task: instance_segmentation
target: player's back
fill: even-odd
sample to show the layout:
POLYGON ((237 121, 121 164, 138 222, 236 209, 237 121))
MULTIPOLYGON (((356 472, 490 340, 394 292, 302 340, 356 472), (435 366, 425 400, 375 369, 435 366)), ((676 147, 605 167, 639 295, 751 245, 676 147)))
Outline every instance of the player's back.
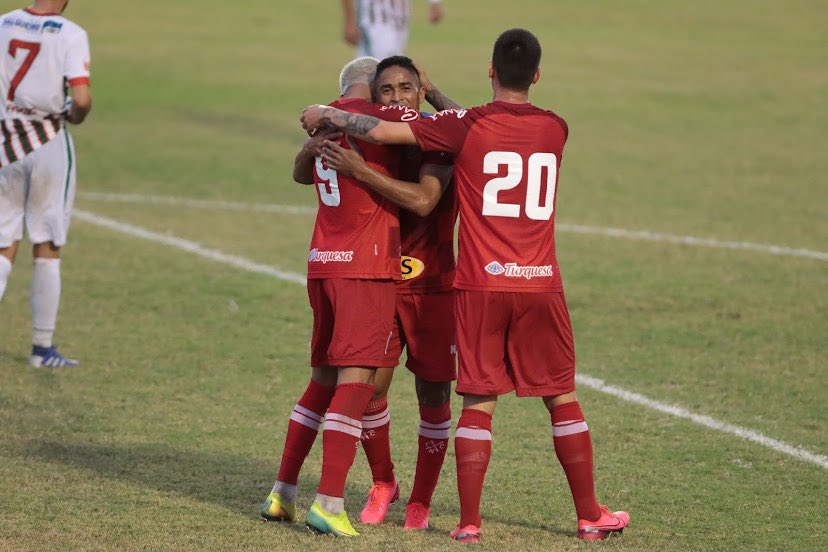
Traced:
MULTIPOLYGON (((400 250, 398 208, 351 177, 340 174, 324 165, 320 157, 316 157, 314 169, 314 179, 318 193, 319 205, 308 264, 308 278, 365 278, 369 279, 400 278, 400 250)), ((396 176, 399 164, 399 149, 359 141, 359 146, 367 164, 376 170, 388 175, 396 176)), ((339 99, 330 105, 347 111, 374 115, 378 114, 378 107, 362 98, 339 99)), ((343 147, 350 148, 345 136, 339 140, 343 147)))
POLYGON ((411 124, 419 143, 426 150, 455 152, 455 179, 460 209, 459 254, 455 287, 462 289, 517 291, 560 291, 562 287, 555 253, 554 230, 555 201, 559 167, 568 131, 565 121, 553 113, 531 105, 496 101, 470 110, 451 110, 437 113, 432 120, 424 119, 411 124))
POLYGON ((79 26, 61 15, 36 13, 28 9, 20 9, 0 16, 0 93, 2 97, 0 116, 4 147, 0 149, 0 166, 13 161, 27 154, 52 138, 62 125, 60 115, 64 106, 67 85, 88 83, 89 67, 89 51, 87 33, 79 26))
MULTIPOLYGON (((65 96, 64 77, 74 69, 66 66, 69 51, 74 48, 83 48, 87 41, 86 32, 79 26, 61 15, 40 15, 20 8, 0 17, 0 46, 3 54, 0 58, 0 90, 3 96, 3 107, 0 113, 4 117, 44 117, 50 115, 59 115, 63 107, 65 96)), ((84 57, 88 62, 88 54, 84 57)))

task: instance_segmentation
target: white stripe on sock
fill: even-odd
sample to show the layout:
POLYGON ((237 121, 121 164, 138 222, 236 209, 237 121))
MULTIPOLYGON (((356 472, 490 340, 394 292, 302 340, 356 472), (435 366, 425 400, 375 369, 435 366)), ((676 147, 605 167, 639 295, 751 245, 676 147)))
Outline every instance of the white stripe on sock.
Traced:
POLYGON ((341 422, 352 426, 356 428, 361 428, 362 424, 361 420, 351 418, 344 415, 333 412, 328 412, 326 415, 326 421, 328 420, 341 422))
POLYGON ((340 422, 329 419, 326 419, 323 426, 323 431, 337 431, 351 435, 359 439, 362 433, 362 430, 340 422))
POLYGON ((365 415, 364 414, 362 418, 363 424, 367 421, 373 421, 390 415, 390 411, 387 406, 382 412, 375 414, 365 415))
POLYGON ((553 437, 561 437, 589 431, 586 421, 582 421, 574 423, 563 422, 569 425, 563 425, 555 424, 552 428, 552 433, 553 437))
MULTIPOLYGON (((435 439, 449 439, 450 435, 450 428, 442 429, 432 429, 421 427, 420 426, 419 435, 435 439)), ((492 439, 490 435, 489 440, 492 439)))
POLYGON ((443 422, 435 423, 430 423, 425 421, 421 419, 420 422, 420 427, 428 429, 450 429, 452 421, 453 420, 449 419, 443 422))
POLYGON ((290 416, 290 419, 307 427, 313 430, 318 431, 319 426, 320 422, 307 417, 297 411, 293 411, 290 416))
POLYGON ((380 427, 389 423, 390 421, 390 414, 386 408, 385 415, 381 418, 372 420, 367 420, 363 417, 362 426, 363 429, 370 429, 380 427))
POLYGON ((455 433, 455 439, 460 438, 475 440, 491 441, 492 437, 491 432, 488 430, 476 428, 458 427, 455 433))
POLYGON ((323 419, 323 415, 318 414, 298 404, 296 404, 293 410, 308 417, 316 421, 321 423, 323 419))

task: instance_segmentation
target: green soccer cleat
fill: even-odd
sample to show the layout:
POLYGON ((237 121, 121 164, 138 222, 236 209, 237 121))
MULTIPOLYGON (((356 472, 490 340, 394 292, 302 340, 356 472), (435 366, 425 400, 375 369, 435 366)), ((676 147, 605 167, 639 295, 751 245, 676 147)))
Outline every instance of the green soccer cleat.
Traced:
POLYGON ((280 497, 279 493, 271 492, 262 504, 260 514, 263 519, 267 521, 273 521, 294 523, 297 520, 295 504, 284 501, 280 497))
POLYGON ((308 512, 306 519, 306 524, 309 529, 317 533, 324 534, 328 534, 339 537, 352 537, 359 536, 359 533, 354 529, 345 512, 335 515, 329 513, 324 510, 319 503, 315 501, 308 512))

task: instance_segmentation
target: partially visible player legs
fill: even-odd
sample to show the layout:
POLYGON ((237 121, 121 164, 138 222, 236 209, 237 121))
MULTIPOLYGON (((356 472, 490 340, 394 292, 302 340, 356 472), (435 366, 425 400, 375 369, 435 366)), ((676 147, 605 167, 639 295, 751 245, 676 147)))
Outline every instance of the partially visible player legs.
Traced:
POLYGON ((447 450, 451 424, 451 409, 450 404, 451 382, 429 382, 416 375, 415 381, 420 413, 420 425, 418 441, 418 456, 414 480, 406 510, 405 529, 428 529, 431 500, 438 481, 447 450))
POLYGON ((361 442, 372 472, 373 485, 368 493, 365 505, 360 514, 360 521, 365 524, 381 524, 386 517, 389 506, 399 498, 399 487, 394 474, 394 466, 391 457, 389 432, 390 428, 390 411, 387 401, 387 395, 393 376, 394 369, 377 369, 374 382, 374 393, 362 417, 362 430, 361 442))
POLYGON ((598 540, 607 538, 614 533, 621 533, 629 523, 629 516, 625 511, 611 512, 597 501, 594 488, 593 450, 589 430, 574 392, 552 397, 544 397, 544 402, 551 415, 553 441, 556 455, 565 472, 573 498, 578 519, 578 537, 587 540, 598 540))
POLYGON ((33 247, 33 272, 31 285, 30 300, 33 327, 32 352, 30 358, 30 366, 37 368, 44 367, 73 367, 78 365, 79 361, 65 357, 58 352, 52 342, 56 324, 61 292, 60 257, 60 248, 52 242, 36 243, 33 247))
POLYGON ((332 534, 336 536, 357 536, 344 510, 344 493, 346 478, 356 454, 356 447, 362 433, 362 415, 373 393, 373 384, 376 368, 358 367, 344 367, 338 369, 337 386, 323 426, 323 460, 321 477, 316 498, 307 516, 306 523, 309 528, 318 532, 332 534))
POLYGON ((320 425, 333 397, 336 385, 337 369, 333 367, 314 367, 309 384, 295 406, 291 414, 277 478, 272 490, 261 506, 260 516, 269 521, 296 521, 295 507, 298 477, 303 464, 313 445, 320 425))
POLYGON ((463 404, 463 410, 455 432, 455 449, 457 469, 457 483, 460 502, 461 517, 456 529, 451 532, 451 537, 461 542, 473 543, 479 541, 481 521, 480 507, 483 485, 491 454, 492 437, 491 432, 493 415, 497 402, 497 396, 484 396, 465 394, 463 404))
POLYGON ((19 241, 14 241, 10 247, 0 248, 0 301, 2 301, 7 284, 12 270, 13 264, 19 245, 19 241))

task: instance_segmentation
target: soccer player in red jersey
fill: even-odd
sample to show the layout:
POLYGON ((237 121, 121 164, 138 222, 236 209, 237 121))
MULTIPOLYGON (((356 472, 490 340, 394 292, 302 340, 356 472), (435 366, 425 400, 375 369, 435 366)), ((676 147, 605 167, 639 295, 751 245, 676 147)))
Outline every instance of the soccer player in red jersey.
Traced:
MULTIPOLYGON (((399 360, 403 345, 407 350, 407 366, 415 375, 415 385, 420 411, 417 464, 410 497, 407 503, 405 529, 424 529, 428 527, 431 498, 436 487, 447 449, 451 423, 450 395, 451 383, 456 377, 455 357, 456 345, 452 286, 455 269, 453 241, 457 210, 454 192, 444 193, 451 180, 451 159, 445 154, 433 152, 424 155, 416 146, 406 146, 403 152, 399 181, 371 168, 355 150, 344 148, 334 142, 327 142, 321 159, 340 174, 350 175, 402 208, 400 215, 402 280, 397 281, 396 326, 389 351, 399 360)), ((385 519, 389 505, 400 496, 390 451, 389 432, 391 415, 387 400, 393 369, 379 369, 376 374, 374 395, 363 417, 362 444, 371 467, 374 483, 360 517, 361 523, 378 524, 385 519)), ((408 57, 392 56, 379 62, 373 85, 374 98, 383 105, 397 105, 419 110, 425 94, 417 69, 408 57)))
POLYGON ((491 453, 491 423, 498 396, 514 390, 518 396, 541 396, 551 415, 553 445, 569 482, 578 518, 578 537, 585 539, 601 539, 622 531, 630 522, 627 512, 611 512, 597 501, 594 490, 593 455, 590 434, 575 394, 575 366, 574 343, 555 252, 554 231, 555 200, 560 163, 569 128, 561 117, 529 104, 529 88, 539 80, 541 49, 536 37, 524 29, 511 29, 501 34, 495 42, 489 73, 494 93, 494 102, 467 110, 451 110, 438 113, 432 118, 406 124, 390 124, 371 117, 350 114, 322 106, 310 106, 302 115, 306 129, 328 125, 375 143, 418 144, 423 150, 455 153, 455 179, 460 209, 459 256, 455 281, 458 331, 459 376, 456 391, 464 396, 464 408, 454 436, 462 519, 451 537, 466 543, 480 540, 480 497, 491 453))
MULTIPOLYGON (((310 529, 339 536, 357 536, 344 510, 344 492, 346 477, 355 457, 356 447, 362 433, 362 415, 372 395, 376 368, 393 366, 396 361, 389 358, 388 349, 394 326, 395 280, 400 277, 400 254, 398 208, 364 187, 359 182, 328 167, 317 157, 314 162, 313 178, 318 194, 319 206, 308 258, 308 294, 314 317, 311 351, 312 375, 308 386, 291 414, 277 482, 262 506, 261 516, 276 521, 295 521, 296 484, 299 472, 321 425, 323 430, 323 466, 316 499, 309 510, 306 522, 310 529)), ((397 121, 418 118, 416 110, 383 109, 370 102, 370 85, 378 59, 361 57, 345 66, 340 77, 342 96, 331 105, 356 113, 376 114, 397 121)), ((399 162, 398 149, 366 143, 361 146, 368 163, 383 174, 396 174, 399 162)), ((304 156, 310 148, 304 147, 299 157, 304 156)))

